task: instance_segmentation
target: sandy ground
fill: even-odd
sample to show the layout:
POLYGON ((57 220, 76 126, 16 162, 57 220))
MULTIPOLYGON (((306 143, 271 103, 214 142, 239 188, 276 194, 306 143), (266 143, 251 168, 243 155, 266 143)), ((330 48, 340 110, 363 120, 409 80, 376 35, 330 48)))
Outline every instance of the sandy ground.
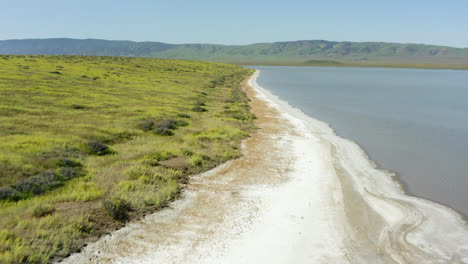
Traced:
POLYGON ((170 207, 149 216, 109 235, 88 246, 82 252, 65 259, 64 263, 418 263, 468 263, 468 227, 461 217, 450 209, 426 200, 407 196, 390 173, 377 169, 358 145, 351 141, 336 136, 327 124, 309 117, 275 97, 256 83, 258 71, 245 87, 251 101, 252 111, 256 114, 259 130, 243 143, 244 154, 242 158, 234 160, 206 173, 193 177, 184 194, 184 198, 173 203, 170 207))

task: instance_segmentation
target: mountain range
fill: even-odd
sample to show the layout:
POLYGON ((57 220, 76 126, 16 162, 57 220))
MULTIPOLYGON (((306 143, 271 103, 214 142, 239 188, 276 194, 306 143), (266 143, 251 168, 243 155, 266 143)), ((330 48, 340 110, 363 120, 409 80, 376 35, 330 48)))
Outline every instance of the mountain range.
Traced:
POLYGON ((193 44, 170 44, 159 42, 145 42, 123 41, 92 39, 78 39, 54 38, 52 39, 34 39, 6 40, 0 41, 0 54, 19 55, 75 55, 118 56, 202 60, 224 62, 240 64, 291 65, 334 64, 338 65, 359 64, 364 65, 383 64, 434 65, 468 67, 468 48, 459 48, 431 45, 376 42, 343 42, 320 40, 309 40, 241 45, 193 44))

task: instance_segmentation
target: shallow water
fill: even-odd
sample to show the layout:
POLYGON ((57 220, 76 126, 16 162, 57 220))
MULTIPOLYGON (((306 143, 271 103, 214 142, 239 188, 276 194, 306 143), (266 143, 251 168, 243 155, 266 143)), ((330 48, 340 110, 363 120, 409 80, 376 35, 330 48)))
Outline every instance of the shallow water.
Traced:
POLYGON ((454 211, 426 200, 405 195, 399 185, 394 182, 388 172, 376 169, 359 146, 352 141, 337 137, 326 123, 317 120, 290 106, 257 84, 258 71, 249 81, 245 89, 250 99, 251 110, 258 117, 255 122, 259 129, 242 143, 243 156, 202 174, 192 176, 183 193, 183 198, 172 203, 167 208, 152 214, 90 244, 83 250, 67 259, 63 263, 276 263, 468 263, 468 226, 454 211))
POLYGON ((468 216, 468 71, 370 68, 273 67, 259 66, 253 67, 262 71, 258 79, 259 84, 306 113, 330 124, 340 136, 354 140, 364 148, 371 158, 384 168, 396 172, 409 193, 447 205, 468 216))

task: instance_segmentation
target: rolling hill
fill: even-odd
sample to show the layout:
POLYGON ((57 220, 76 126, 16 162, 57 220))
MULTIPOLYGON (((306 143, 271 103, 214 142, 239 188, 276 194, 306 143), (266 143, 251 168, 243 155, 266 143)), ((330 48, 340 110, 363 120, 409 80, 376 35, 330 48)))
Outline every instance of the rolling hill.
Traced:
POLYGON ((342 42, 319 40, 310 40, 268 43, 260 43, 248 45, 185 44, 168 44, 160 42, 149 42, 115 41, 92 39, 70 39, 58 38, 56 39, 38 39, 8 40, 0 41, 0 54, 23 55, 84 55, 140 57, 184 59, 203 60, 244 64, 289 65, 334 65, 339 64, 348 65, 352 64, 369 65, 432 65, 462 67, 468 67, 468 48, 457 48, 445 46, 375 42, 342 42))

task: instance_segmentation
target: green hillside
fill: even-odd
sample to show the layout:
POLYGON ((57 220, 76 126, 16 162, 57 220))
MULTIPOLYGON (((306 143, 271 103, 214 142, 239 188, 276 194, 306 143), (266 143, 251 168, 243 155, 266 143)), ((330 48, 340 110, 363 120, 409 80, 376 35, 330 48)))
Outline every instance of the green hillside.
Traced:
POLYGON ((242 64, 302 65, 316 65, 310 61, 328 61, 332 64, 340 62, 350 65, 354 64, 371 65, 396 65, 400 64, 411 65, 439 65, 443 67, 468 67, 468 48, 463 49, 444 46, 374 42, 342 42, 318 40, 312 40, 270 43, 263 43, 248 45, 181 44, 168 44, 157 42, 112 41, 89 39, 85 40, 67 39, 37 39, 35 40, 12 40, 0 41, 0 54, 67 55, 85 55, 147 57, 204 60, 242 64))
POLYGON ((232 65, 190 61, 115 57, 39 56, 0 56, 0 156, 0 263, 47 263, 48 259, 63 257, 77 250, 87 241, 118 228, 125 221, 164 206, 178 195, 182 187, 189 179, 189 175, 201 172, 240 155, 240 140, 248 135, 253 117, 249 111, 246 97, 240 89, 240 82, 250 74, 251 70, 232 65))

